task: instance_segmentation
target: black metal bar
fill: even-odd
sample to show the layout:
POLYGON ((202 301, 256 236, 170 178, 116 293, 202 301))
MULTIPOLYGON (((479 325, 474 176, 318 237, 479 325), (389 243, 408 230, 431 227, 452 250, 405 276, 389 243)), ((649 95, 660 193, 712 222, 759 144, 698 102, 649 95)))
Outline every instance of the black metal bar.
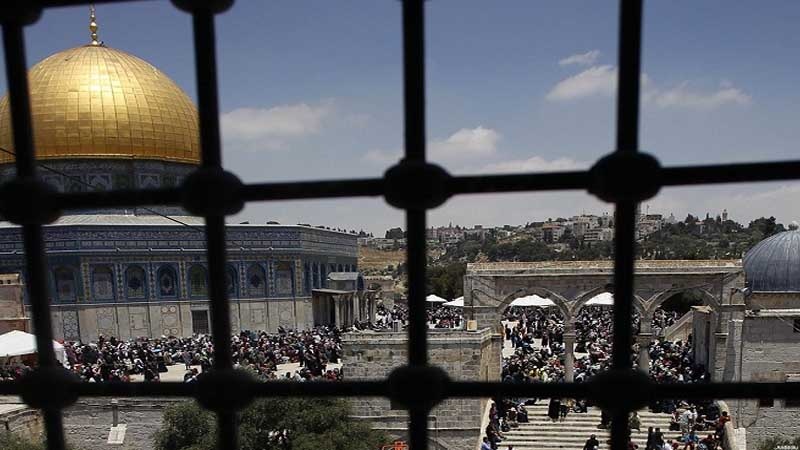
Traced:
POLYGON ((628 412, 623 410, 617 411, 612 414, 611 433, 611 444, 610 448, 615 449, 628 449, 628 443, 630 439, 630 431, 628 427, 628 412))
MULTIPOLYGON (((800 180, 800 161, 780 161, 774 162, 664 167, 661 173, 662 185, 672 187, 693 185, 800 180)), ((453 195, 514 192, 526 192, 574 190, 588 189, 590 179, 588 171, 453 176, 448 185, 448 191, 453 195)), ((246 184, 240 192, 242 199, 247 202, 374 196, 384 195, 384 182, 382 178, 360 179, 330 180, 246 184)), ((110 207, 165 206, 176 206, 182 204, 180 187, 155 189, 98 191, 56 194, 57 203, 63 210, 110 207)))
MULTIPOLYGON (((36 173, 28 82, 26 69, 24 37, 22 25, 14 23, 6 23, 2 27, 12 124, 16 156, 15 161, 18 177, 34 177, 36 173)), ((57 363, 52 343, 52 327, 47 295, 45 288, 47 284, 45 256, 41 225, 37 224, 25 224, 22 231, 24 244, 27 275, 26 283, 31 304, 32 318, 37 346, 37 359, 40 368, 55 367, 57 363)), ((44 409, 45 430, 48 448, 58 450, 64 449, 64 437, 60 409, 44 409)))
POLYGON ((707 184, 735 183, 746 182, 759 182, 800 179, 800 161, 778 161, 774 162, 757 162, 710 165, 680 166, 663 168, 661 178, 663 186, 673 186, 707 184))
POLYGON ((639 100, 641 44, 642 0, 620 0, 620 14, 618 50, 619 66, 618 70, 617 103, 617 130, 616 137, 617 151, 630 152, 638 151, 638 130, 639 100))
POLYGON ((223 217, 216 216, 206 218, 206 229, 208 260, 209 288, 212 334, 214 345, 214 368, 219 369, 228 369, 232 367, 230 312, 230 306, 226 286, 225 226, 223 217))
MULTIPOLYGON (((426 153, 425 80, 424 42, 425 38, 424 0, 402 0, 403 42, 405 151, 405 160, 424 162, 426 153)), ((411 208, 406 210, 409 320, 408 335, 408 364, 413 365, 426 365, 428 361, 427 348, 427 324, 425 298, 425 285, 427 261, 425 232, 426 212, 424 208, 411 208)), ((413 405, 409 411, 409 442, 411 450, 422 450, 427 448, 427 421, 429 410, 421 405, 413 405)))
MULTIPOLYGON (((620 0, 620 14, 618 55, 619 59, 617 97, 616 153, 632 153, 638 151, 638 128, 642 0, 620 0)), ((614 302, 614 327, 612 362, 613 368, 619 370, 631 369, 632 311, 634 272, 636 203, 632 200, 618 200, 615 209, 614 302)), ((613 412, 611 434, 611 449, 616 450, 627 450, 630 436, 627 419, 629 411, 622 409, 613 412)))
POLYGON ((219 124, 219 112, 217 86, 216 54, 214 16, 212 12, 201 9, 193 13, 194 46, 198 95, 198 102, 200 137, 202 152, 202 167, 220 168, 222 163, 219 124))
MULTIPOLYGON (((194 43, 197 74, 200 134, 202 153, 202 167, 210 169, 221 169, 222 161, 219 122, 214 16, 212 12, 201 8, 193 12, 194 43)), ((227 370, 232 369, 230 310, 226 285, 225 222, 221 213, 206 216, 206 231, 212 336, 214 344, 214 370, 227 370)), ((225 411, 217 411, 217 449, 238 449, 238 436, 235 412, 225 411)))
POLYGON ((247 202, 252 201, 285 200, 310 199, 367 196, 380 196, 384 194, 384 182, 382 178, 368 179, 338 180, 276 183, 262 183, 245 185, 241 191, 242 199, 247 202))
POLYGON ((635 242, 634 238, 635 226, 635 203, 631 201, 617 203, 615 211, 615 223, 614 296, 615 300, 613 308, 614 319, 613 324, 613 339, 612 366, 617 369, 631 369, 631 344, 633 332, 632 324, 635 242))
POLYGON ((408 328, 409 342, 409 364, 416 365, 426 365, 428 360, 427 349, 427 325, 425 284, 427 260, 425 236, 425 210, 409 210, 406 215, 407 221, 407 253, 409 320, 408 328))
POLYGON ((154 0, 38 0, 40 4, 44 7, 55 7, 76 6, 93 4, 116 3, 131 2, 152 1, 154 0))
POLYGON ((425 31, 424 12, 424 0, 402 0, 403 26, 403 42, 404 98, 405 152, 406 159, 424 160, 426 143, 425 84, 425 71, 424 48, 425 31))

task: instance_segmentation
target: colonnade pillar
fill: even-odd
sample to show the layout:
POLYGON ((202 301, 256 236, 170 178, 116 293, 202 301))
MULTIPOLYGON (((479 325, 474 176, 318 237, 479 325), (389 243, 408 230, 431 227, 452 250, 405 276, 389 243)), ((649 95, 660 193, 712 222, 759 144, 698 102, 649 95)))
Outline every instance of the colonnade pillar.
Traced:
POLYGON ((576 335, 575 335, 574 331, 566 331, 563 335, 563 339, 565 347, 564 365, 565 367, 565 382, 574 382, 574 348, 576 335))
POLYGON ((651 342, 653 337, 653 333, 647 332, 649 333, 641 333, 636 336, 636 339, 639 345, 638 366, 640 370, 646 373, 649 373, 650 359, 649 350, 649 346, 651 342))

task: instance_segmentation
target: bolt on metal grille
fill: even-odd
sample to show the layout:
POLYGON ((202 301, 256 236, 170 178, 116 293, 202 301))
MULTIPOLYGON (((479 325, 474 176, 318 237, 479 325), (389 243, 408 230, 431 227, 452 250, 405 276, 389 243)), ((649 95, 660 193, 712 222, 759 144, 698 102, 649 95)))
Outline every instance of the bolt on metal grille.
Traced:
MULTIPOLYGON (((38 350, 38 368, 21 380, 0 382, 0 395, 20 395, 30 406, 42 409, 48 449, 63 450, 65 445, 61 411, 81 396, 166 396, 193 397, 218 415, 218 449, 237 449, 236 413, 253 398, 275 396, 386 396, 409 407, 410 446, 415 450, 427 448, 427 415, 436 402, 449 397, 569 397, 590 399, 612 413, 612 449, 626 450, 628 441, 627 414, 652 400, 675 398, 721 399, 770 398, 800 399, 800 383, 765 383, 655 384, 631 367, 631 322, 634 269, 634 225, 636 204, 655 195, 662 186, 800 179, 800 161, 661 167, 656 159, 638 151, 638 130, 642 0, 620 0, 619 58, 616 149, 587 171, 471 176, 450 176, 443 169, 426 161, 424 37, 424 0, 402 0, 405 131, 405 156, 381 178, 322 181, 244 184, 222 168, 218 108, 214 16, 231 6, 234 0, 173 0, 174 5, 192 15, 203 165, 178 188, 69 193, 57 193, 36 178, 23 27, 36 21, 44 8, 87 4, 80 0, 5 0, 0 8, 14 140, 17 175, 0 190, 0 213, 23 228, 28 291, 38 350), (426 212, 456 194, 583 189, 615 205, 615 284, 613 368, 587 383, 519 384, 450 381, 443 371, 428 365, 425 308, 426 212), (409 364, 394 371, 386 381, 365 382, 256 383, 232 369, 229 304, 225 284, 225 216, 238 212, 247 201, 384 196, 388 203, 406 211, 409 279, 409 364), (210 304, 215 355, 214 369, 198 383, 80 383, 58 365, 51 345, 52 331, 47 294, 42 226, 58 218, 61 209, 96 207, 130 207, 148 205, 183 206, 192 213, 205 216, 210 286, 210 304)), ((94 0, 98 3, 128 0, 94 0)))

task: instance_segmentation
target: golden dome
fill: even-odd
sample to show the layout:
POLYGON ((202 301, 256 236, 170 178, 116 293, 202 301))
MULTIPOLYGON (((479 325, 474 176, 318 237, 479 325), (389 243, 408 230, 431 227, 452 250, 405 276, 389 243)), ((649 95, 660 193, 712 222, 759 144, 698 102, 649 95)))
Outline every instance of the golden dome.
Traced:
MULTIPOLYGON (((188 96, 168 77, 149 63, 122 51, 99 45, 89 45, 69 49, 50 56, 36 64, 29 71, 35 150, 37 159, 101 158, 106 159, 146 159, 198 164, 200 160, 200 152, 197 110, 188 96)), ((8 100, 7 95, 0 100, 0 146, 13 151, 13 143, 8 100)), ((14 156, 0 152, 0 163, 13 162, 14 156)))

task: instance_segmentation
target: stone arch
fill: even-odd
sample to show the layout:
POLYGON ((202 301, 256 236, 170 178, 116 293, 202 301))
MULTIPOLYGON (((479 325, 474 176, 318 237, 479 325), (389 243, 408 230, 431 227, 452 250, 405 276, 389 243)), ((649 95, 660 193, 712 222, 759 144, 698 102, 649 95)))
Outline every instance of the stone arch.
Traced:
POLYGON ((707 290, 699 286, 687 286, 670 289, 657 293, 645 302, 647 317, 651 317, 658 306, 673 296, 680 293, 692 291, 700 293, 704 301, 704 305, 711 306, 715 312, 719 312, 720 308, 720 301, 712 294, 707 290))
POLYGON ((549 299, 554 302, 566 321, 572 319, 572 311, 569 301, 561 295, 549 289, 538 286, 529 286, 531 287, 521 288, 506 296, 503 299, 497 307, 497 313, 500 314, 507 308, 514 299, 529 295, 537 295, 541 297, 549 299))
MULTIPOLYGON (((577 315, 577 314, 589 300, 598 295, 605 292, 613 293, 613 286, 607 285, 603 286, 599 286, 582 293, 578 295, 572 305, 573 310, 573 314, 577 315)), ((640 317, 644 317, 646 312, 646 301, 634 293, 632 296, 634 309, 639 313, 640 317)))

